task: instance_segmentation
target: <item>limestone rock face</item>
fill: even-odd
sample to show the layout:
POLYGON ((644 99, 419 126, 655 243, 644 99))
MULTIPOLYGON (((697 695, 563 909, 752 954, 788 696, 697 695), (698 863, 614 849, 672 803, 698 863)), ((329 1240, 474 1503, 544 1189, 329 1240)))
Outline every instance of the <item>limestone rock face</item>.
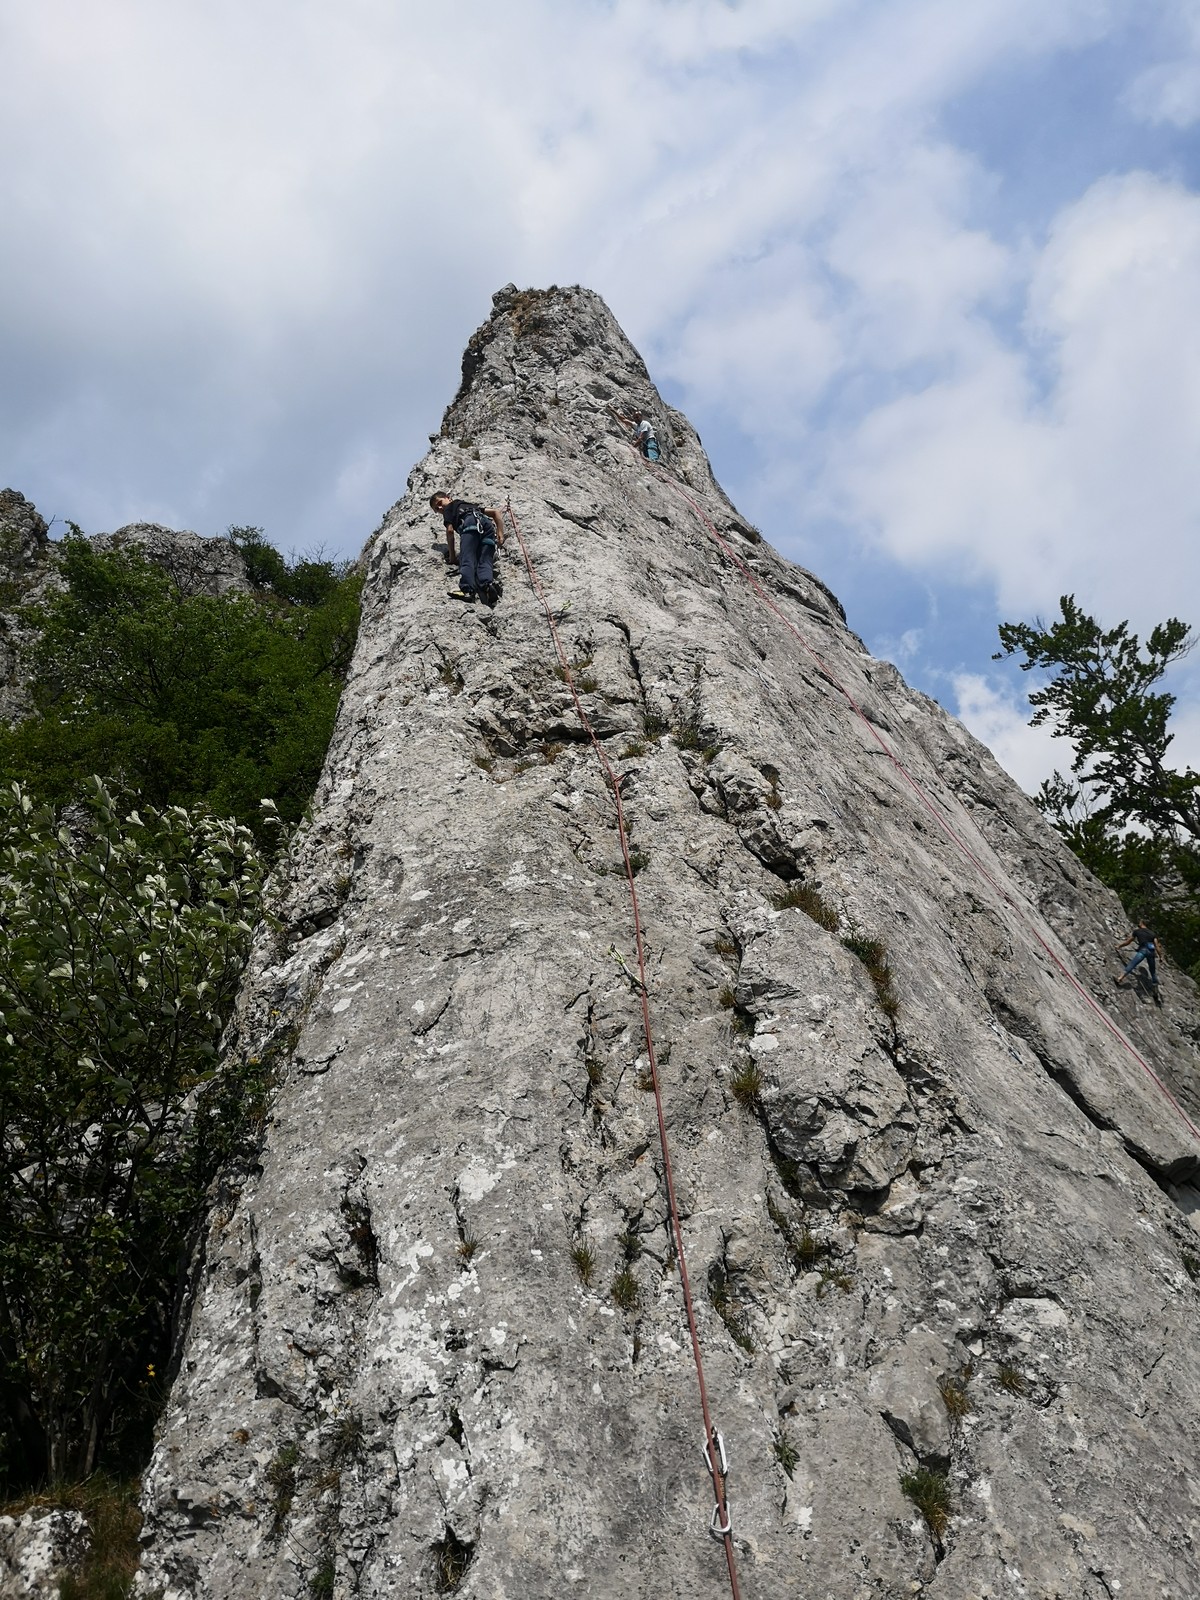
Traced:
POLYGON ((742 1595, 758 1600, 932 1596, 1186 1599, 1199 1589, 1195 1339, 1200 1245, 1185 1215, 1197 1169, 1197 993, 1168 966, 1162 1010, 1113 988, 1122 913, 967 731, 863 648, 821 582, 778 556, 724 499, 689 423, 665 405, 606 307, 586 290, 504 291, 466 352, 463 389, 370 545, 363 629, 316 806, 277 883, 277 921, 259 940, 230 1048, 272 1060, 280 1078, 258 1164, 215 1199, 175 1385, 146 1483, 143 1594, 183 1600, 310 1596, 713 1597, 730 1592, 704 1461, 696 1380, 671 1239, 613 796, 580 724, 539 602, 510 536, 496 610, 451 600, 432 490, 498 505, 511 497, 586 710, 622 783, 647 951, 648 995, 708 1387, 730 1459, 728 1486, 742 1595), (648 410, 665 449, 663 474, 650 473, 606 408, 648 410), (692 499, 801 636, 786 631, 684 498, 692 499), (901 1482, 948 1491, 948 1520, 928 1525, 901 1482))

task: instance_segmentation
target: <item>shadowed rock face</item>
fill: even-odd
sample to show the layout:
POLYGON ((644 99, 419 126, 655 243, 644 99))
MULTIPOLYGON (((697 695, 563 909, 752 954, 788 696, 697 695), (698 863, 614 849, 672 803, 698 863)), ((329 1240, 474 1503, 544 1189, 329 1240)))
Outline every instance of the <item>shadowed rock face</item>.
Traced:
POLYGON ((1109 1014, 1195 1117, 1196 991, 1169 969, 1162 1012, 1112 988, 1123 915, 966 730, 865 651, 823 585, 763 544, 722 496, 689 423, 666 407, 602 301, 584 290, 505 291, 467 351, 462 392, 371 544, 363 630, 316 807, 279 883, 279 928, 259 940, 231 1048, 275 1060, 281 1080, 258 1166, 218 1199, 197 1268, 190 1326, 145 1494, 148 1543, 141 1590, 179 1600, 272 1596, 718 1597, 729 1592, 703 1460, 695 1378, 670 1240, 612 799, 559 676, 545 621, 510 539, 495 613, 449 600, 432 489, 514 507, 549 595, 587 710, 624 780, 649 960, 650 999, 710 1395, 731 1456, 729 1487, 743 1595, 757 1600, 932 1596, 1186 1597, 1197 1591, 1193 1326, 1200 1247, 1180 1208, 1200 1152, 1189 1128, 1102 1019, 1109 1014), (819 655, 823 668, 768 613, 670 484, 649 474, 605 408, 649 410, 668 465, 819 655), (936 1541, 900 1484, 919 1468, 949 1473, 951 1519, 936 1541), (885 944, 898 1008, 894 1021, 847 934, 885 944), (930 812, 829 677, 843 683, 930 799, 930 812), (992 887, 937 825, 941 814, 1002 887, 992 887), (637 1304, 614 1304, 613 1276, 629 1262, 637 1304), (1035 929, 1095 1002, 1076 991, 1034 936, 1035 929), (775 903, 802 885, 806 907, 775 903))

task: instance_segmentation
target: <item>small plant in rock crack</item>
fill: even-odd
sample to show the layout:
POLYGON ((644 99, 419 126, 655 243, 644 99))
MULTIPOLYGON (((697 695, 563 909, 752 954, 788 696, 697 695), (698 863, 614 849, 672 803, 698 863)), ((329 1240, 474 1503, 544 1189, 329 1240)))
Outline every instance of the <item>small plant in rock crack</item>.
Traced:
POLYGON ((657 742, 669 730, 669 724, 666 719, 652 712, 645 712, 643 719, 643 731, 646 739, 652 742, 657 742))
POLYGON ((639 1297, 639 1285, 636 1275, 627 1263, 618 1269, 612 1281, 611 1294, 613 1301, 621 1310, 630 1311, 636 1307, 639 1297))
POLYGON ((952 1508, 949 1480, 946 1474, 919 1467, 914 1473, 900 1475, 900 1487, 922 1516, 931 1533, 939 1543, 948 1526, 952 1508))
POLYGON ((649 746, 645 741, 635 739, 620 752, 620 759, 624 760, 642 757, 647 753, 649 746))
POLYGON ((643 1251, 643 1244, 635 1229, 629 1228, 617 1235, 617 1242, 627 1263, 631 1264, 639 1258, 643 1251))
POLYGON ((281 1447, 266 1468, 266 1478, 271 1487, 272 1536, 278 1536, 292 1507, 297 1487, 297 1467, 300 1456, 299 1444, 293 1441, 281 1447))
POLYGON ((794 1471, 800 1460, 799 1452, 785 1430, 781 1430, 776 1436, 773 1445, 773 1453, 788 1477, 792 1478, 794 1471))
POLYGON ((1030 1385, 1027 1379, 1015 1365, 1002 1361, 997 1367, 995 1378, 997 1386, 1010 1395, 1020 1398, 1028 1394, 1030 1385))
POLYGON ((949 1418, 955 1423, 960 1422, 973 1412, 974 1406, 967 1387, 972 1371, 969 1367, 956 1375, 943 1377, 939 1380, 938 1387, 949 1418))
POLYGON ((1200 1258, 1187 1252, 1182 1252, 1181 1257, 1182 1264, 1190 1279, 1195 1283, 1200 1277, 1200 1258))
POLYGON ((836 1288, 845 1294, 849 1294, 853 1287, 853 1279, 846 1271, 832 1264, 827 1263, 819 1268, 820 1281, 817 1286, 817 1298, 824 1298, 831 1288, 836 1288))
POLYGON ((348 1412, 338 1419, 333 1428, 331 1440, 331 1453, 335 1461, 345 1461, 357 1455, 363 1448, 365 1437, 364 1423, 361 1414, 357 1412, 348 1412))
POLYGON ((322 1558, 310 1582, 309 1589, 309 1600, 332 1600, 335 1590, 336 1568, 334 1556, 327 1553, 322 1558))
POLYGON ((754 1109, 758 1104, 764 1082, 762 1074, 756 1062, 749 1060, 739 1063, 731 1074, 729 1082, 730 1090, 737 1102, 746 1109, 754 1109))
POLYGON ((603 1080, 603 1063, 600 1058, 593 1054, 588 1054, 584 1058, 586 1073, 589 1085, 593 1088, 597 1087, 603 1080))
POLYGON ((899 1003, 893 987, 893 979, 887 947, 882 941, 867 936, 856 930, 852 930, 840 940, 844 947, 857 957, 864 965, 875 989, 879 1006, 889 1018, 894 1020, 899 1013, 899 1003))
POLYGON ((581 1282, 585 1288, 590 1288, 593 1284, 596 1262, 596 1256, 593 1247, 585 1241, 579 1241, 571 1246, 571 1259, 581 1282))
POLYGON ((814 1270, 818 1261, 828 1254, 829 1247, 819 1242, 803 1222, 798 1225, 782 1211, 768 1195, 767 1203, 768 1215, 784 1240, 790 1260, 798 1272, 805 1273, 814 1270))
POLYGON ((740 949, 737 943, 731 938, 725 935, 718 935, 713 944, 712 949, 717 955, 726 960, 737 960, 740 956, 740 949))
POLYGON ((798 909, 829 932, 836 932, 840 923, 839 914, 813 886, 801 883, 795 883, 771 896, 772 902, 776 910, 798 909))
POLYGON ((474 758, 475 764, 484 771, 489 773, 493 771, 495 767, 495 758, 487 754, 477 754, 474 758))
POLYGON ((460 1585, 469 1567, 474 1551, 474 1545, 458 1540, 451 1529, 446 1528, 444 1538, 432 1545, 436 1591, 443 1594, 454 1592, 460 1585))
POLYGON ((776 811, 782 809, 783 801, 779 790, 778 779, 774 779, 771 783, 766 799, 766 804, 769 809, 776 811))
POLYGON ((640 1071, 636 1080, 636 1087, 643 1092, 653 1092, 655 1088, 655 1080, 654 1075, 648 1065, 640 1071))
POLYGON ((722 1268, 714 1266, 709 1275, 709 1292, 712 1305, 736 1344, 748 1354, 754 1353, 756 1346, 744 1314, 730 1291, 727 1276, 722 1268))
POLYGON ((733 1009, 736 1004, 736 994, 734 988, 727 983, 719 991, 717 996, 719 1005, 724 1009, 733 1009))
POLYGON ((474 1257, 479 1247, 479 1240, 472 1231, 464 1229, 457 1246, 457 1253, 460 1260, 465 1264, 469 1264, 474 1257))
POLYGON ((635 877, 648 866, 651 858, 647 852, 636 845, 629 850, 629 870, 635 877))
POLYGON ((545 764, 552 764, 556 762, 566 748, 562 742, 550 741, 545 744, 542 749, 542 759, 545 764))

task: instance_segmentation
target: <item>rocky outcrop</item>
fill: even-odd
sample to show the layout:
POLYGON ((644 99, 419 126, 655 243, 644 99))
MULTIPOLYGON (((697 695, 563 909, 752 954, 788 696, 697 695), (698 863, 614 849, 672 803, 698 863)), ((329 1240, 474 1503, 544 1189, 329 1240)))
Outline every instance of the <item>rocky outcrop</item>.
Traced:
POLYGON ((44 591, 52 561, 48 526, 33 504, 14 489, 0 490, 0 721, 14 721, 28 713, 29 703, 26 688, 25 657, 33 635, 18 613, 21 607, 36 602, 44 591))
POLYGON ((27 1511, 19 1517, 0 1516, 0 1600, 59 1600, 62 1580, 67 1572, 78 1567, 89 1551, 90 1538, 84 1517, 79 1511, 67 1509, 38 1509, 27 1511))
MULTIPOLYGON (((49 536, 49 527, 34 505, 14 489, 0 490, 0 722, 17 722, 33 709, 29 689, 29 653, 37 635, 23 618, 22 609, 41 603, 52 589, 63 582, 59 572, 59 551, 49 536)), ((176 531, 153 523, 135 523, 91 539, 100 551, 135 547, 167 571, 184 593, 222 594, 250 591, 245 562, 239 549, 228 539, 203 537, 189 531, 176 531)))
POLYGON ((467 350, 462 391, 369 548, 363 629, 316 806, 277 885, 276 919, 260 936, 230 1049, 270 1058, 279 1078, 257 1168, 232 1178, 214 1202, 177 1375, 146 1484, 142 1593, 187 1600, 274 1596, 705 1597, 729 1593, 721 1545, 711 1538, 696 1382, 671 1241, 613 800, 580 727, 541 609, 510 540, 496 611, 450 600, 429 493, 440 486, 515 510, 549 599, 583 704, 622 779, 648 954, 649 997, 709 1391, 730 1455, 729 1489, 742 1594, 748 1597, 1186 1597, 1200 1578, 1192 1459, 1200 1381, 1192 1348, 1200 1246, 1184 1214, 1197 1168, 1196 991, 1169 969, 1163 1010, 1112 988, 1122 913, 968 732, 866 651, 819 580, 778 556, 723 498, 690 424, 664 404, 605 306, 586 290, 507 291, 467 350), (648 473, 606 408, 649 410, 667 453, 663 477, 648 473), (778 624, 678 490, 684 489, 813 651, 778 624))

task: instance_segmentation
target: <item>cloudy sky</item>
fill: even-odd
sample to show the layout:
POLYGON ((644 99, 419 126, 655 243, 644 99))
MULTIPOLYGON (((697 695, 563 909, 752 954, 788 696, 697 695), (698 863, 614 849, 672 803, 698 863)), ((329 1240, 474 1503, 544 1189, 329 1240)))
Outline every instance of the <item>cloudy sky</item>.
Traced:
MULTIPOLYGON (((461 349, 501 284, 585 283, 605 296, 666 394, 696 422, 725 488, 778 546, 829 582, 867 643, 965 720, 1030 787, 1055 763, 1047 741, 1025 727, 1020 673, 991 662, 997 620, 1051 615, 1067 590, 1107 621, 1200 620, 1200 0, 504 0, 0 0, 0 355, 0 479, 91 532, 146 518, 210 533, 253 522, 285 548, 354 553, 394 499, 456 386, 461 349)), ((1179 759, 1200 763, 1200 661, 1178 669, 1179 759)))

